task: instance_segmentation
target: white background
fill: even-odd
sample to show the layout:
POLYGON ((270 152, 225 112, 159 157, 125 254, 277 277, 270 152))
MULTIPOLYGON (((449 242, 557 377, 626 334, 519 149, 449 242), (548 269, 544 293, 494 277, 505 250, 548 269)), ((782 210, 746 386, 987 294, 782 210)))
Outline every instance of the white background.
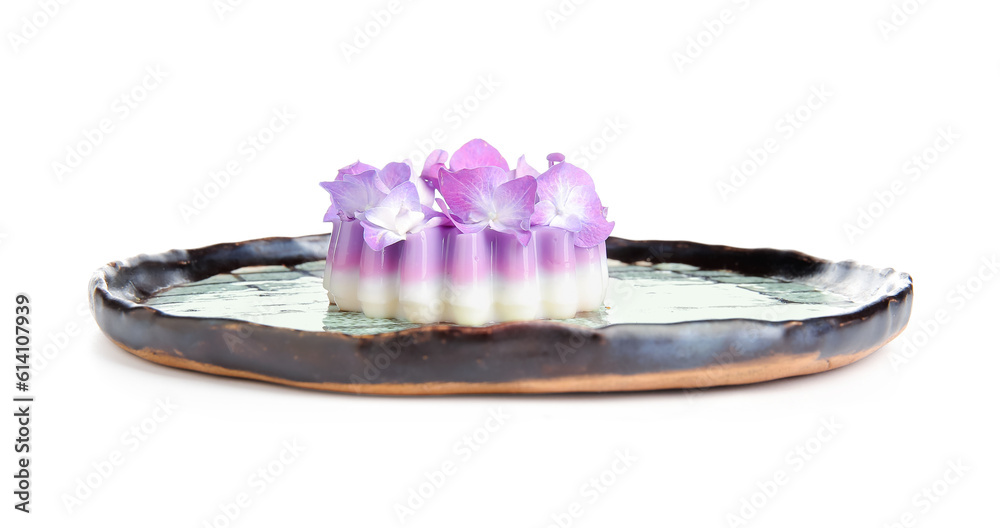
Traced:
MULTIPOLYGON (((994 521, 998 485, 996 284, 978 280, 983 258, 996 258, 997 153, 1000 82, 1000 4, 988 1, 930 1, 888 23, 902 0, 652 2, 595 0, 564 6, 565 20, 554 19, 557 1, 407 1, 357 54, 343 51, 389 2, 246 2, 221 16, 213 2, 70 2, 48 17, 36 0, 4 1, 0 16, 0 206, 1 312, 12 320, 16 292, 32 296, 36 365, 33 381, 32 515, 12 511, 12 494, 3 492, 4 526, 203 526, 244 491, 253 499, 230 526, 399 526, 394 506, 449 460, 459 468, 406 522, 407 526, 546 526, 577 502, 583 511, 571 526, 729 526, 749 499, 763 505, 740 518, 759 526, 883 526, 909 518, 919 526, 971 526, 994 521), (406 156, 438 128, 450 152, 471 137, 484 137, 513 159, 523 153, 540 166, 548 152, 562 151, 579 160, 588 144, 602 152, 587 163, 621 236, 796 249, 829 259, 852 259, 913 274, 916 294, 911 325, 901 338, 860 363, 829 373, 753 386, 704 391, 580 396, 393 398, 318 393, 179 371, 148 363, 119 350, 100 334, 84 306, 89 275, 103 263, 136 254, 270 236, 320 233, 328 196, 316 184, 358 157, 377 166, 406 156), (306 448, 261 495, 247 477, 276 458, 290 439, 306 448), (283 107, 296 116, 252 162, 238 149, 283 107), (510 418, 468 461, 452 449, 499 408, 510 418), (76 508, 66 508, 65 498, 116 450, 125 460, 76 508), (580 489, 611 466, 619 450, 638 459, 593 504, 580 489), (153 415, 159 399, 178 406, 134 452, 121 436, 153 415), (232 159, 242 169, 192 217, 181 212, 232 159), (729 194, 718 188, 770 138, 780 147, 729 194), (70 173, 55 169, 104 118, 113 127, 70 173), (971 468, 924 509, 912 497, 946 476, 950 461, 971 468), (119 98, 141 84, 148 68, 167 74, 126 116, 119 98), (812 444, 825 419, 841 425, 809 461, 798 465, 795 447, 812 444), (755 493, 778 470, 789 480, 763 502, 755 493), (860 207, 874 216, 860 235, 848 236, 843 225, 858 222, 860 207), (939 128, 958 136, 944 152, 933 151, 939 128), (802 121, 791 135, 779 120, 798 109, 802 121), (499 85, 472 100, 483 77, 499 85), (913 155, 936 160, 914 175, 913 155), (823 104, 809 97, 812 87, 832 93, 823 104), (454 104, 477 107, 458 120, 454 104), (618 135, 606 130, 608 120, 625 125, 618 135), (678 56, 698 55, 679 68, 678 56)), ((5 407, 1 490, 12 487, 14 420, 5 407)), ((14 393, 12 344, 0 376, 4 394, 14 393)))

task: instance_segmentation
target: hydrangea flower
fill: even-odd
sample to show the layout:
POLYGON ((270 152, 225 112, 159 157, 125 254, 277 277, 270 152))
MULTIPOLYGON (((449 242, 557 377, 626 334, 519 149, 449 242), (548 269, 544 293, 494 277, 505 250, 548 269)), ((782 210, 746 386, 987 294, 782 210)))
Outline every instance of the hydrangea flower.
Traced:
POLYGON ((514 235, 523 246, 530 240, 529 221, 534 208, 537 184, 533 177, 513 178, 514 174, 495 165, 468 169, 462 169, 455 172, 445 170, 440 173, 440 190, 447 208, 445 212, 462 233, 476 233, 488 227, 496 231, 514 235))
POLYGON ((435 189, 440 189, 440 175, 442 170, 449 170, 454 173, 464 169, 470 169, 490 166, 500 168, 505 172, 509 172, 509 164, 496 148, 481 139, 473 139, 458 149, 451 157, 450 164, 446 165, 448 158, 448 152, 441 150, 433 150, 425 162, 421 177, 425 180, 435 189))
POLYGON ((593 247, 608 238, 615 224, 606 220, 607 208, 603 207, 597 194, 593 180, 587 172, 569 163, 562 162, 562 155, 551 155, 549 159, 551 166, 547 171, 537 177, 538 200, 531 218, 531 225, 545 225, 560 228, 575 233, 574 244, 580 247, 593 247))
POLYGON ((338 217, 345 221, 359 220, 364 227, 366 243, 373 249, 378 250, 405 239, 406 235, 433 226, 452 224, 463 233, 476 233, 488 228, 515 236, 523 246, 530 242, 530 226, 537 225, 557 227, 574 233, 574 243, 581 247, 592 247, 607 238, 615 224, 606 220, 607 209, 601 205, 593 181, 585 171, 566 162, 561 154, 549 155, 549 169, 540 175, 521 155, 513 169, 496 148, 481 139, 475 139, 460 147, 451 157, 444 150, 435 150, 428 157, 419 175, 406 163, 391 163, 380 169, 358 162, 340 169, 335 181, 320 184, 330 192, 332 205, 323 220, 329 221, 338 217), (436 199, 441 211, 433 208, 436 191, 444 198, 436 199))
POLYGON ((407 182, 413 183, 421 203, 429 208, 433 204, 434 192, 420 177, 413 174, 412 167, 407 163, 390 163, 380 170, 359 161, 341 169, 333 182, 322 182, 321 186, 329 192, 331 197, 331 205, 324 217, 324 221, 332 221, 333 218, 338 217, 345 221, 354 220, 361 213, 375 206, 395 188, 407 182))
POLYGON ((373 169, 356 174, 348 172, 338 175, 338 179, 332 182, 322 182, 321 186, 329 192, 331 199, 331 205, 323 220, 328 221, 339 216, 342 221, 354 220, 358 215, 373 207, 384 198, 387 193, 381 190, 376 183, 377 170, 373 169))
POLYGON ((367 244, 375 251, 380 251, 387 246, 406 239, 407 234, 425 226, 425 216, 416 185, 408 180, 391 189, 379 203, 365 211, 361 221, 364 229, 364 237, 367 244))

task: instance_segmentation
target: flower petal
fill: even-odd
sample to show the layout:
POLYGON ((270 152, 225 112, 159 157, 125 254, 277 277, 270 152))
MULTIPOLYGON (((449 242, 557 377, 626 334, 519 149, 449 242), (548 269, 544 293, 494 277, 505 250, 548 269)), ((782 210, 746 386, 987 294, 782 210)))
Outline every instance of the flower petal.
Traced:
POLYGON ((482 167, 498 167, 506 171, 510 170, 507 162, 502 156, 497 149, 481 139, 473 139, 458 149, 452 157, 450 163, 450 167, 453 172, 465 169, 470 169, 482 167))
POLYGON ((530 176, 537 177, 541 174, 539 172, 527 163, 524 154, 518 160, 516 170, 516 177, 530 176))
POLYGON ((424 221, 424 214, 419 199, 417 188, 412 182, 404 182, 396 187, 375 206, 366 210, 361 221, 364 227, 366 241, 373 250, 379 251, 390 245, 406 238, 407 233, 419 226, 424 221))
POLYGON ((351 174, 360 174, 372 170, 376 170, 376 167, 371 166, 358 161, 338 170, 338 174, 335 180, 342 180, 344 175, 351 174))
POLYGON ((615 224, 613 221, 608 221, 602 216, 590 215, 583 224, 582 230, 575 235, 574 244, 579 247, 592 247, 604 241, 610 236, 615 224))
POLYGON ((511 180, 497 187, 493 194, 490 227, 498 231, 512 234, 516 236, 522 245, 526 245, 530 239, 530 232, 523 226, 530 218, 534 209, 537 183, 533 177, 528 176, 511 180))
POLYGON ((563 163, 556 164, 538 177, 538 189, 540 198, 543 200, 551 198, 561 193, 566 193, 571 189, 577 187, 595 187, 593 180, 586 171, 569 163, 563 163))
POLYGON ((488 219, 493 203, 493 191, 508 180, 506 170, 496 167, 489 166, 462 170, 455 172, 445 170, 441 172, 440 191, 447 205, 450 214, 457 223, 476 224, 488 219))
POLYGON ((343 218, 348 219, 353 219, 359 210, 363 210, 367 200, 367 193, 364 187, 353 181, 341 180, 331 182, 327 182, 324 186, 330 193, 332 204, 327 216, 334 210, 343 218))
POLYGON ((375 183, 380 191, 387 194, 393 189, 402 183, 410 181, 412 170, 410 166, 404 163, 393 162, 386 165, 382 170, 377 173, 375 183))
POLYGON ((540 200, 532 217, 532 225, 548 225, 561 228, 575 233, 574 244, 581 247, 593 247, 608 238, 615 224, 606 220, 606 210, 601 203, 592 179, 585 171, 571 164, 563 162, 555 165, 538 177, 538 196, 540 200))
POLYGON ((433 189, 437 189, 439 181, 439 173, 441 169, 445 167, 448 160, 448 153, 440 148, 431 152, 425 161, 420 177, 428 182, 433 189))
MULTIPOLYGON (((356 205, 358 211, 362 212, 376 205, 387 195, 379 189, 377 183, 377 170, 371 170, 355 175, 345 175, 343 181, 354 183, 363 191, 363 195, 359 193, 357 197, 362 202, 356 205)), ((345 206, 344 211, 351 212, 345 206)))
POLYGON ((558 215, 553 218, 548 225, 552 227, 560 228, 575 233, 579 233, 583 228, 583 222, 580 216, 574 214, 564 215, 558 215))
POLYGON ((377 252, 392 244, 405 240, 405 236, 401 236, 393 231, 381 228, 367 222, 362 221, 364 233, 364 238, 369 247, 377 252))
POLYGON ((530 219, 531 225, 549 225, 556 214, 556 209, 554 204, 548 200, 536 202, 534 211, 530 219))

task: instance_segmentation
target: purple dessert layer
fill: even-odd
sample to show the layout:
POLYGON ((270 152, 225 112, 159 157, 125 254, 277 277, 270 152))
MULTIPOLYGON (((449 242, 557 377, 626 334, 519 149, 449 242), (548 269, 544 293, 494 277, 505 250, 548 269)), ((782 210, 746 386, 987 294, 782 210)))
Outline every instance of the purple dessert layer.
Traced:
POLYGON ((537 259, 538 265, 541 271, 552 274, 575 273, 576 269, 576 247, 573 242, 574 234, 561 229, 544 226, 532 229, 533 238, 536 245, 537 259))
POLYGON ((513 235, 502 233, 496 233, 494 237, 495 243, 495 271, 500 278, 509 281, 532 281, 536 276, 537 262, 535 240, 531 240, 526 246, 522 246, 518 240, 513 235))
POLYGON ((365 279, 379 278, 390 276, 394 279, 398 276, 404 247, 402 243, 397 243, 386 247, 380 251, 376 251, 372 249, 366 244, 364 244, 361 252, 360 265, 360 278, 365 279))
POLYGON ((518 320, 535 317, 566 318, 579 311, 588 311, 600 307, 607 285, 606 248, 604 243, 590 248, 578 248, 573 243, 574 233, 552 227, 535 227, 528 245, 522 246, 513 235, 487 230, 476 233, 463 233, 454 227, 435 227, 407 235, 407 239, 375 252, 363 240, 363 228, 359 221, 334 223, 328 264, 328 289, 341 309, 387 314, 378 316, 413 318, 405 313, 437 307, 439 313, 417 317, 421 322, 447 320, 479 324, 491 320, 518 320))
POLYGON ((477 233, 462 233, 454 228, 435 228, 439 229, 447 229, 445 252, 446 256, 444 265, 447 275, 451 282, 463 285, 471 285, 487 283, 491 280, 492 270, 492 233, 485 230, 477 233))
POLYGON ((331 244, 333 256, 333 263, 331 267, 333 270, 344 271, 358 270, 360 263, 363 249, 368 247, 364 240, 363 227, 359 221, 342 222, 336 237, 331 239, 331 244))
POLYGON ((443 228, 430 228, 417 233, 411 233, 403 243, 398 245, 405 245, 402 254, 402 263, 400 269, 401 280, 405 283, 410 282, 416 282, 436 279, 444 273, 444 247, 445 233, 443 228))

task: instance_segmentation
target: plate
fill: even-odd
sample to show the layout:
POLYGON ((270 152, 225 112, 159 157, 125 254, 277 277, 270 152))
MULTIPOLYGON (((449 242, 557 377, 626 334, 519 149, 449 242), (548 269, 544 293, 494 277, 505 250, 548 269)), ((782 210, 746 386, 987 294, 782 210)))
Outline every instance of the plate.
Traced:
POLYGON ((270 238, 134 257, 99 268, 91 282, 91 309, 100 328, 118 346, 144 359, 172 367, 312 389, 371 394, 536 393, 630 391, 704 387, 753 383, 826 371, 865 358, 904 330, 912 309, 912 280, 904 273, 847 262, 830 262, 793 251, 737 248, 673 241, 608 240, 610 286, 604 308, 569 319, 503 323, 480 326, 423 325, 388 319, 374 319, 330 307, 321 281, 329 234, 290 238, 270 238))

